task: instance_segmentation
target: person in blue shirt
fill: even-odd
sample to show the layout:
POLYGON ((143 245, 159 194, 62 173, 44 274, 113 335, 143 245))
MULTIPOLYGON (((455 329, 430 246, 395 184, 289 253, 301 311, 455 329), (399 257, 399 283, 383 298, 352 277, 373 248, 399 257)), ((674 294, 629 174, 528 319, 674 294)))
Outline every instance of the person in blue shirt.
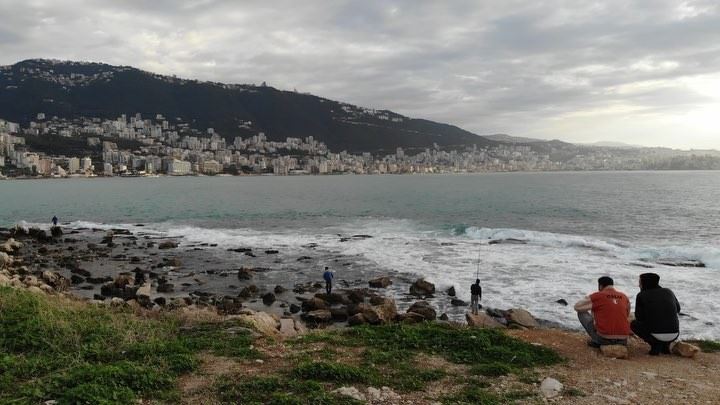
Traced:
POLYGON ((57 226, 58 222, 58 218, 55 216, 53 216, 52 221, 53 226, 57 226))
POLYGON ((328 295, 330 295, 332 290, 332 281, 334 277, 334 273, 329 270, 329 267, 325 267, 325 271, 323 275, 323 277, 326 283, 326 291, 328 295))

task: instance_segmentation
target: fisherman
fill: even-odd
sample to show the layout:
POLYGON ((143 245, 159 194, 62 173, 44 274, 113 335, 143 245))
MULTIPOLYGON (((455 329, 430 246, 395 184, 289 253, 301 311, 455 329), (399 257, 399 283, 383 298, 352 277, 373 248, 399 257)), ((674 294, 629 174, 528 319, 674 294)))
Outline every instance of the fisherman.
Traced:
POLYGON ((630 325, 634 334, 650 345, 649 355, 670 354, 670 344, 679 337, 679 321, 680 305, 672 290, 659 286, 660 276, 654 273, 644 273, 639 276, 639 283, 640 291, 636 297, 635 318, 630 325))
POLYGON ((55 216, 53 216, 52 221, 51 219, 53 226, 57 227, 58 222, 58 218, 55 216))
POLYGON ((329 267, 325 267, 325 271, 323 275, 323 277, 326 283, 326 291, 328 295, 330 295, 332 290, 332 283, 334 276, 333 272, 329 270, 329 267))
POLYGON ((478 313, 479 302, 480 302, 482 295, 482 289, 480 285, 480 279, 478 278, 475 283, 471 285, 471 306, 472 314, 477 315, 478 313))
POLYGON ((626 295, 615 289, 613 279, 607 276, 598 278, 598 291, 589 295, 573 306, 577 312, 580 322, 590 337, 589 346, 598 348, 602 345, 614 345, 618 344, 627 345, 627 340, 631 332, 628 318, 630 310, 630 304, 626 295))

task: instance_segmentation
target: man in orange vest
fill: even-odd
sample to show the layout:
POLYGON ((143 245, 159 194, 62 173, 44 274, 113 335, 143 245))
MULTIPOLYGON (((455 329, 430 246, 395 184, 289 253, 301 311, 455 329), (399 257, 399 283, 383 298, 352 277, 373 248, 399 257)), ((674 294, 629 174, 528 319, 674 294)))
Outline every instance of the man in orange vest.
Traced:
POLYGON ((605 276, 598 279, 598 291, 589 295, 577 303, 574 308, 578 313, 578 318, 591 339, 587 344, 592 347, 600 347, 601 345, 626 344, 631 331, 628 319, 630 311, 630 302, 626 295, 614 288, 614 282, 612 278, 605 276))

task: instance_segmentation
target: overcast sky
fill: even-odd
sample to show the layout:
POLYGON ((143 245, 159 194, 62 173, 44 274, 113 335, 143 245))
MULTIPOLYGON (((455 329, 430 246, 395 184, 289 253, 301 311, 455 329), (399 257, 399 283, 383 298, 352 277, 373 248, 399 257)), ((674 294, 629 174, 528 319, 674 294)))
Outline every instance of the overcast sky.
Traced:
POLYGON ((280 89, 293 89, 372 108, 389 109, 406 115, 455 124, 478 134, 499 133, 580 142, 608 141, 687 148, 720 148, 720 1, 623 0, 613 1, 548 0, 346 1, 290 0, 286 1, 158 0, 95 1, 91 0, 0 0, 0 64, 11 64, 31 57, 95 61, 133 66, 159 73, 233 83, 266 83, 280 89))

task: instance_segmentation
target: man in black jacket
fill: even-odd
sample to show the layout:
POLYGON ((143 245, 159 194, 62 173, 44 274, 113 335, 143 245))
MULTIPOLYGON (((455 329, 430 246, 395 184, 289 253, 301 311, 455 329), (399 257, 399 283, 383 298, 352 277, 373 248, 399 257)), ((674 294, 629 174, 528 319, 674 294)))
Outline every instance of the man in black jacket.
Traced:
POLYGON ((631 324, 631 328, 634 334, 641 338, 651 346, 650 355, 670 354, 670 344, 679 337, 679 320, 680 306, 674 294, 670 289, 662 288, 659 284, 660 276, 654 273, 645 273, 640 275, 639 283, 641 291, 636 297, 635 314, 635 319, 631 324))
POLYGON ((482 290, 480 284, 480 280, 477 278, 475 283, 471 285, 471 308, 472 314, 478 314, 478 310, 479 302, 481 298, 482 294, 482 290))

